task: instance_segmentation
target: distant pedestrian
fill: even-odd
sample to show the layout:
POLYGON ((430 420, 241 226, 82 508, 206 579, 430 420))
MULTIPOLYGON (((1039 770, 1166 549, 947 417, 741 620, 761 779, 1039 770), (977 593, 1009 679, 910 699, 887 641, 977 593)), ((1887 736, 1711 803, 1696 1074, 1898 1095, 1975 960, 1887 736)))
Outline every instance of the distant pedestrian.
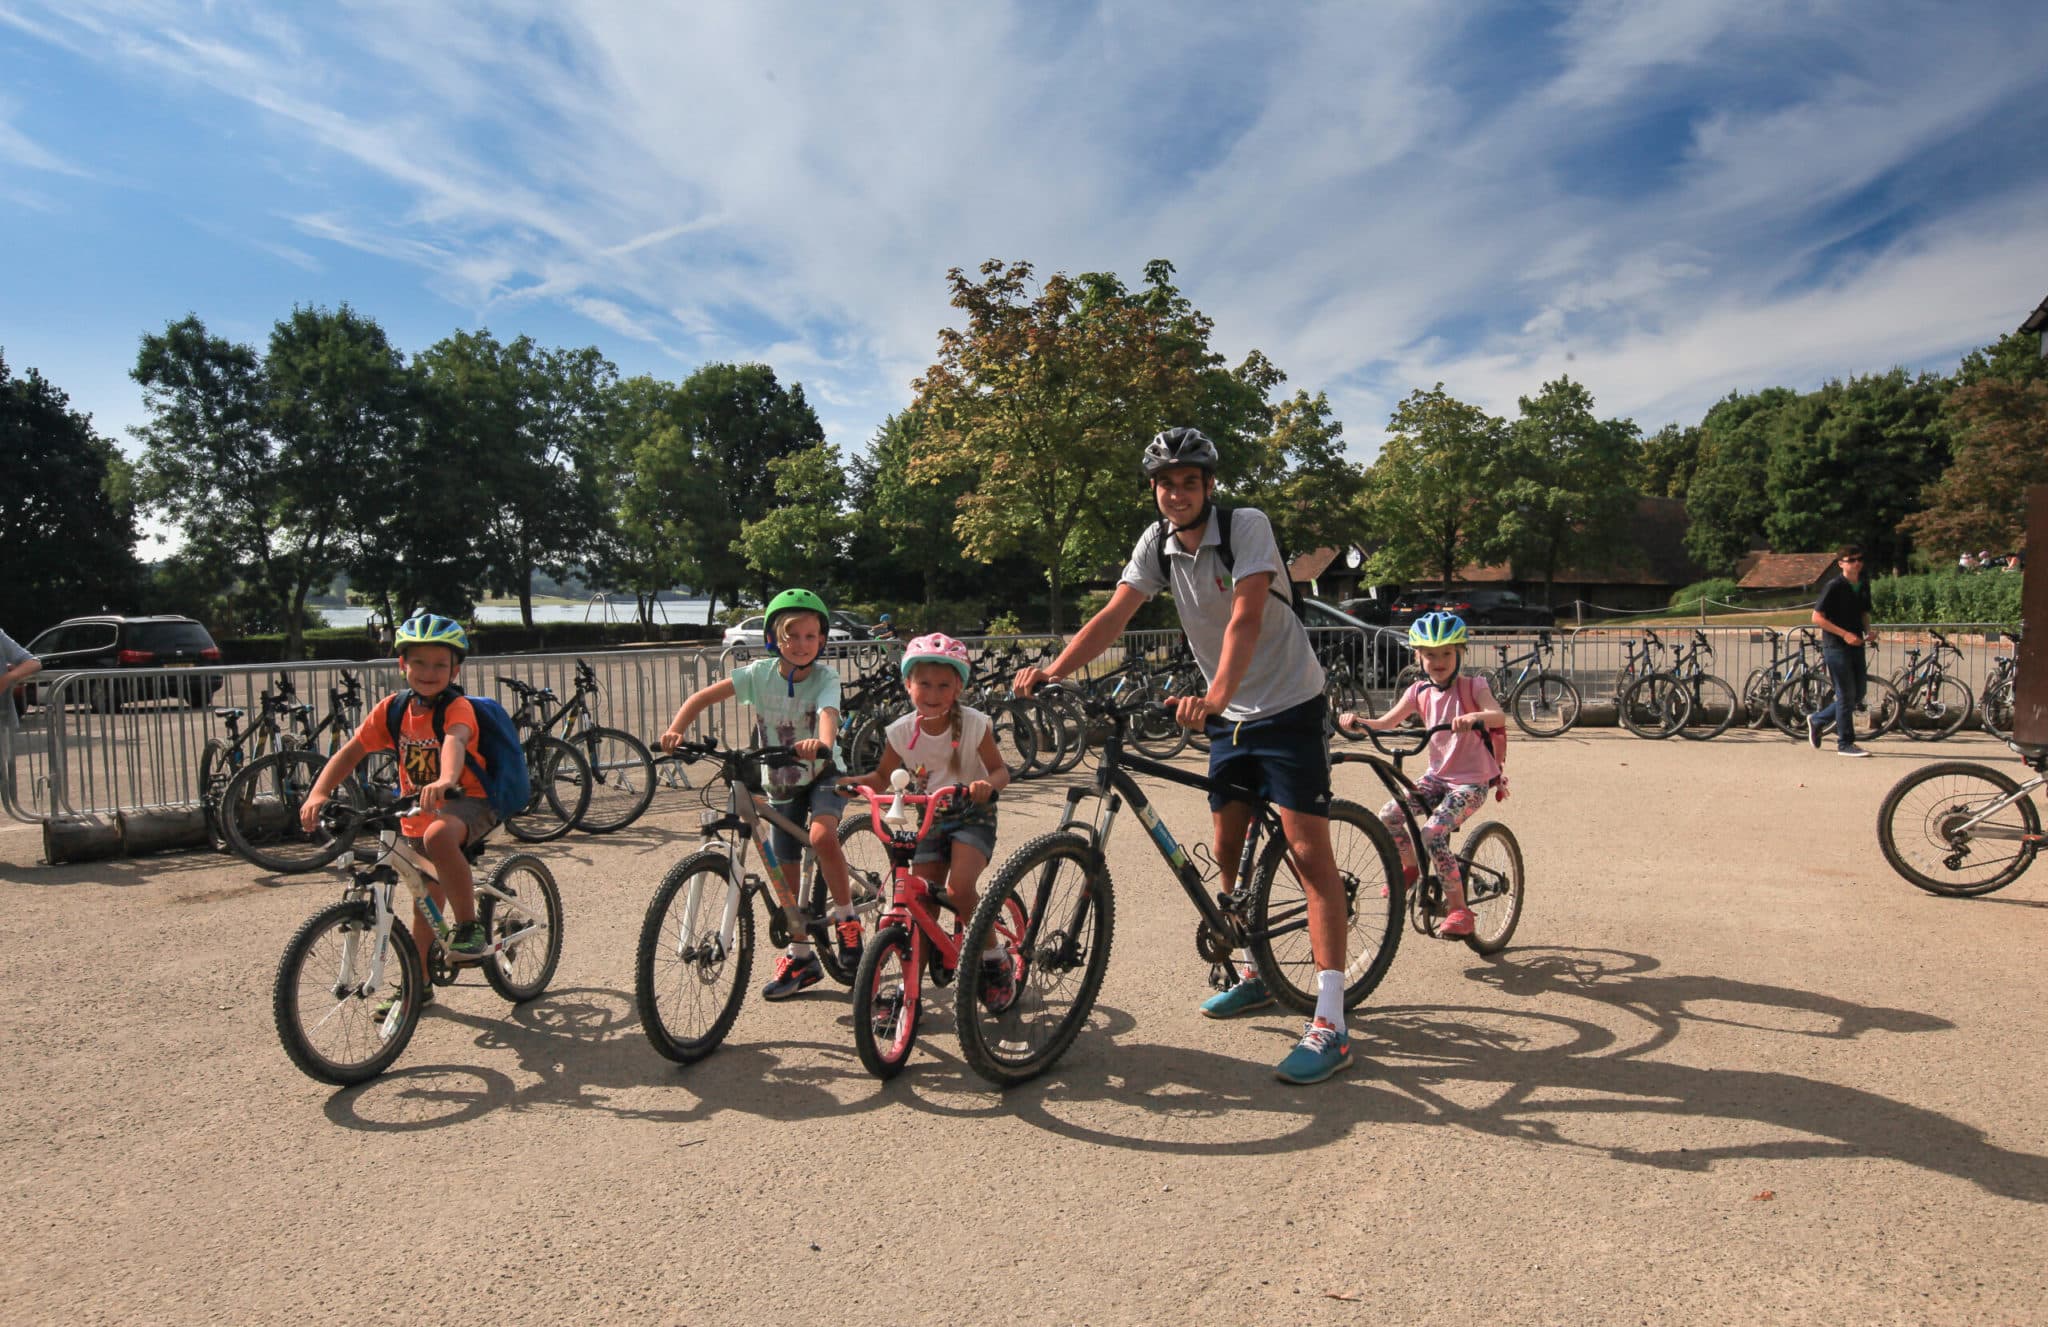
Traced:
POLYGON ((1966 550, 1959 555, 1957 567, 1958 571, 1968 571, 1977 569, 1978 564, 1974 556, 1966 550))
POLYGON ((1877 639, 1870 627, 1871 597, 1862 548, 1853 545, 1842 548, 1836 557, 1839 575, 1826 582, 1811 619, 1823 633, 1823 661, 1834 684, 1835 700, 1808 718, 1808 741, 1818 751, 1823 734, 1831 723, 1837 732, 1836 754, 1860 758, 1871 754, 1854 744, 1853 717, 1864 701, 1867 677, 1866 647, 1877 639))
POLYGON ((16 690, 21 683, 41 670, 41 661, 0 630, 0 671, 0 700, 0 726, 12 728, 17 726, 17 707, 16 690))

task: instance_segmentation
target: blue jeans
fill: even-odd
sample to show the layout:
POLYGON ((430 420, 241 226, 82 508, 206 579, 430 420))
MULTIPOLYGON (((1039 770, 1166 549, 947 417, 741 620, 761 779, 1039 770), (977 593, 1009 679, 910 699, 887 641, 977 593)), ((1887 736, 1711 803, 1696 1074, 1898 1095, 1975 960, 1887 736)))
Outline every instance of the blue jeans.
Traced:
POLYGON ((1831 636, 1823 651, 1824 662, 1835 687, 1835 701, 1813 714, 1811 721, 1817 730, 1824 731, 1831 723, 1837 728, 1837 749, 1848 749, 1854 745, 1853 714, 1863 703, 1866 691, 1867 667, 1865 650, 1861 647, 1838 647, 1831 636))

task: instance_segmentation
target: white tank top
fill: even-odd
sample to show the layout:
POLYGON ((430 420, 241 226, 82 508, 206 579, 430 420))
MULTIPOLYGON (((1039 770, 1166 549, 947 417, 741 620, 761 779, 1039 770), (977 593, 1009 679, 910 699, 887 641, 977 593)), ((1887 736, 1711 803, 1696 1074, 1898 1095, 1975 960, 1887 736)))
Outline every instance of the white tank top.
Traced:
POLYGON ((960 705, 961 729, 957 744, 950 730, 936 734, 921 731, 915 711, 891 723, 886 730, 888 743, 901 765, 913 774, 913 791, 923 792, 957 783, 967 784, 987 778, 990 772, 979 754, 983 740, 991 730, 991 720, 979 710, 960 705))

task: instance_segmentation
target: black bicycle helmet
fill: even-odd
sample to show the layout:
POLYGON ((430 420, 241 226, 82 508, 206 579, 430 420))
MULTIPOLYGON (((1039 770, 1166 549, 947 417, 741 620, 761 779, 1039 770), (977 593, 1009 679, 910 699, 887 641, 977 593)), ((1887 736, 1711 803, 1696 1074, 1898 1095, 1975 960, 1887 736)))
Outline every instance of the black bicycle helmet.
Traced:
POLYGON ((1179 466, 1194 466, 1213 474, 1218 465, 1218 454, 1213 442, 1197 429, 1190 427, 1174 427, 1158 433, 1146 448, 1143 458, 1143 471, 1147 480, 1154 478, 1162 469, 1179 466))

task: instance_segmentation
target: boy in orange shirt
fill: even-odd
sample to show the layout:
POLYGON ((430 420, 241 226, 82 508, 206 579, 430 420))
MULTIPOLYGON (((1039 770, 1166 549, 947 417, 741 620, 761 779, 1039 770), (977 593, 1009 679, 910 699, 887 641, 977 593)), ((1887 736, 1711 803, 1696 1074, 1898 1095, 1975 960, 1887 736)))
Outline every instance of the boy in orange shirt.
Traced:
MULTIPOLYGON (((479 724, 469 700, 459 693, 443 702, 442 739, 434 738, 436 698, 454 684, 469 643, 459 623, 434 614, 419 614, 400 625, 395 638, 401 672, 414 697, 401 718, 397 748, 401 795, 419 794, 420 810, 401 820, 401 832, 420 843, 438 878, 428 884, 436 904, 456 920, 447 947, 453 958, 480 956, 488 947, 484 929, 478 921, 472 873, 462 848, 497 823, 471 761, 484 765, 478 743, 479 724)), ((309 832, 317 828, 320 810, 368 752, 393 749, 387 709, 397 697, 387 697, 370 710, 358 730, 327 762, 302 808, 301 822, 309 832)), ((429 921, 416 904, 412 932, 425 971, 430 948, 429 921)))

